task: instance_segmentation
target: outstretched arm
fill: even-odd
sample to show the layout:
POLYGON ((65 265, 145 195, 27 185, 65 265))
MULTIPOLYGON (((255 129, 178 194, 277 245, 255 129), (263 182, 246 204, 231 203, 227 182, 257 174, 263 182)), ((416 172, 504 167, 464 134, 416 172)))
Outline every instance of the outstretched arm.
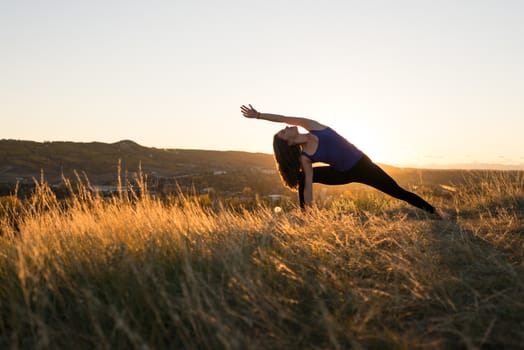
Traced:
POLYGON ((300 126, 307 130, 321 130, 327 127, 315 121, 310 119, 299 117, 284 116, 282 115, 266 113, 260 113, 250 105, 248 107, 244 105, 241 107, 241 111, 244 117, 248 118, 257 119, 261 119, 270 121, 275 122, 287 123, 287 124, 300 126))

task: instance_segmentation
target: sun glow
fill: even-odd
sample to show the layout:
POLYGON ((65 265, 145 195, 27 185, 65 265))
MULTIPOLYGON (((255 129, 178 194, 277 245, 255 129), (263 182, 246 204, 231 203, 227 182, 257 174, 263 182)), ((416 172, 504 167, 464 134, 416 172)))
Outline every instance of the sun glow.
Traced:
POLYGON ((349 141, 371 158, 373 161, 381 163, 394 164, 399 162, 399 158, 394 155, 392 151, 395 147, 392 147, 390 138, 386 136, 385 131, 382 131, 376 128, 372 128, 364 123, 353 123, 353 121, 351 126, 340 126, 338 132, 349 141))

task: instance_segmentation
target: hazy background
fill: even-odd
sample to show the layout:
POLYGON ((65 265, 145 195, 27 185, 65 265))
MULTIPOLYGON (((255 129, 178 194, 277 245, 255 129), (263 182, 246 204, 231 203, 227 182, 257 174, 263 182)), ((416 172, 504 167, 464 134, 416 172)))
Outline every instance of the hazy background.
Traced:
POLYGON ((468 163, 524 164, 524 1, 516 1, 134 1, 0 1, 0 138, 108 142, 128 139, 152 147, 256 151, 270 153, 272 136, 282 126, 267 122, 242 119, 239 105, 250 103, 262 111, 314 118, 333 127, 377 161, 399 166, 468 163))

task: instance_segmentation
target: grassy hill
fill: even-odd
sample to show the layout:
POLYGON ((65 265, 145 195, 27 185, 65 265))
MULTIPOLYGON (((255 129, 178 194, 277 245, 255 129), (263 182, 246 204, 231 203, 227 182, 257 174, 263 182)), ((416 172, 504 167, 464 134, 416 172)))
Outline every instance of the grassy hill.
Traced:
MULTIPOLYGON (((31 198, 16 205, 17 225, 13 226, 8 216, 0 216, 0 317, 0 348, 93 349, 411 349, 519 349, 524 343, 524 175, 506 172, 468 177, 445 202, 445 209, 456 214, 450 223, 431 219, 424 213, 386 196, 344 197, 305 214, 292 208, 276 211, 262 203, 251 210, 204 206, 192 196, 164 202, 145 193, 138 198, 116 197, 108 200, 79 188, 69 201, 58 201, 47 184, 39 185, 31 198)), ((430 191, 427 198, 432 202, 441 202, 430 191)))

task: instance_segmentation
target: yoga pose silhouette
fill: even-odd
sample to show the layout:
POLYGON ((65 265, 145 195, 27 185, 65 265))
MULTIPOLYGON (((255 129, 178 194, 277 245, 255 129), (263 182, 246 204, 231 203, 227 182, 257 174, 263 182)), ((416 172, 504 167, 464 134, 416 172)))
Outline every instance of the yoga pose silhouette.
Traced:
POLYGON ((291 189, 299 191, 300 206, 304 209, 312 205, 313 199, 312 183, 319 183, 331 185, 339 185, 354 182, 363 183, 443 219, 449 219, 449 215, 440 209, 433 206, 419 196, 399 186, 396 181, 377 165, 359 149, 331 128, 311 119, 259 112, 249 104, 249 108, 243 104, 241 111, 244 117, 284 123, 294 125, 291 127, 287 126, 274 135, 273 146, 279 173, 284 184, 291 189), (310 132, 305 134, 299 133, 297 126, 301 126, 310 132), (329 165, 312 167, 314 162, 322 162, 329 165))

